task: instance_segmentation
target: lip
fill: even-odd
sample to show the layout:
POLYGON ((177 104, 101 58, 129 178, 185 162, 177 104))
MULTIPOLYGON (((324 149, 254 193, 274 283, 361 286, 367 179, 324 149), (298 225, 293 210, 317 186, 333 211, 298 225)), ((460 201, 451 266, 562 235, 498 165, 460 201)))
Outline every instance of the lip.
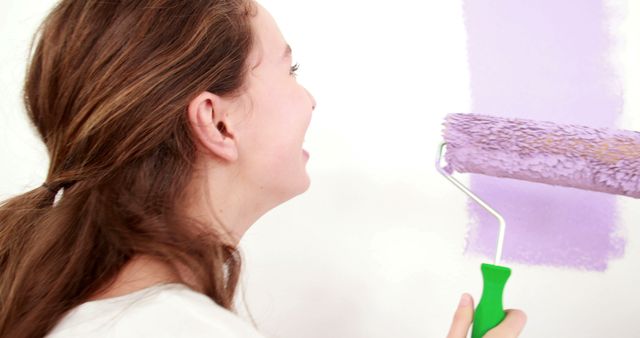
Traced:
POLYGON ((309 152, 304 149, 303 148, 303 153, 305 156, 305 157, 309 158, 310 156, 309 152))

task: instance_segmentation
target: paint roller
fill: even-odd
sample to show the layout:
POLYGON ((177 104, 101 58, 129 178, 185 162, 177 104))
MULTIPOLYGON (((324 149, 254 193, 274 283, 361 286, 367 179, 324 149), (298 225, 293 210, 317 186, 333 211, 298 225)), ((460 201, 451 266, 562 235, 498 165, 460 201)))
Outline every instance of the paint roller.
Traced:
POLYGON ((482 295, 474 314, 472 337, 479 338, 502 321, 505 316, 502 299, 505 285, 511 273, 510 269, 500 265, 506 225, 504 218, 499 213, 452 176, 453 172, 480 174, 614 194, 640 198, 640 132, 590 127, 520 119, 473 114, 450 114, 445 118, 444 141, 439 147, 436 162, 437 170, 451 182, 496 218, 499 224, 499 233, 494 264, 482 264, 483 288, 482 295), (446 163, 443 167, 443 157, 446 163))

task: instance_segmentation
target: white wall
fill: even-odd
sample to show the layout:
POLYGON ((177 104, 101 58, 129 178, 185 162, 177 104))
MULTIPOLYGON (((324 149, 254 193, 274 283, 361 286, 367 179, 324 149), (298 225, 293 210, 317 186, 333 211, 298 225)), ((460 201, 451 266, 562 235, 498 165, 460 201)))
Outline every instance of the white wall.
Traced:
POLYGON ((0 0, 0 150, 0 199, 22 192, 28 188, 40 185, 46 176, 48 161, 45 146, 36 138, 36 134, 29 124, 22 103, 21 94, 31 38, 40 22, 54 2, 50 1, 36 1, 0 0))
MULTIPOLYGON (((469 110, 468 75, 460 1, 400 1, 391 6, 387 3, 359 1, 311 2, 291 9, 289 0, 263 2, 273 12, 302 64, 300 80, 311 88, 319 102, 308 141, 312 156, 309 167, 315 183, 307 194, 268 215, 247 234, 244 243, 247 259, 246 292, 253 314, 268 332, 277 337, 444 337, 459 294, 468 290, 479 298, 481 286, 479 268, 482 258, 463 256, 466 221, 466 199, 433 171, 434 146, 439 139, 441 118, 448 112, 469 110)), ((637 267, 640 262, 639 231, 631 225, 640 221, 639 202, 621 198, 623 226, 628 242, 625 258, 612 262, 606 274, 512 264, 513 274, 506 291, 505 305, 522 308, 529 314, 529 324, 522 337, 637 337, 640 333, 633 320, 639 309, 640 293, 635 289, 640 279, 637 267)), ((627 96, 624 127, 640 130, 637 100, 638 95, 637 56, 637 2, 625 10, 622 1, 611 3, 613 9, 629 13, 624 25, 612 26, 616 34, 632 36, 614 57, 626 78, 627 96)))
MULTIPOLYGON (((262 4, 272 12, 294 50, 294 59, 301 64, 299 80, 311 90, 318 102, 305 147, 312 153, 308 168, 313 182, 310 191, 266 215, 247 234, 242 244, 245 259, 244 290, 251 312, 264 332, 276 338, 444 337, 460 293, 469 291, 478 299, 482 287, 479 266, 485 258, 463 256, 466 227, 466 198, 434 171, 434 159, 443 117, 449 112, 468 111, 470 104, 464 28, 460 1, 413 1, 379 2, 358 0, 338 1, 263 0, 262 4)), ((545 267, 511 265, 513 272, 505 294, 505 306, 523 308, 530 317, 524 337, 638 337, 640 330, 634 320, 640 309, 640 276, 637 267, 640 262, 639 230, 640 206, 637 200, 621 199, 621 216, 628 245, 624 259, 614 260, 606 273, 576 271, 545 267)), ((0 197, 6 197, 42 183, 48 165, 45 152, 29 128, 19 98, 29 37, 53 0, 1 0, 0 5, 0 130, 0 197)), ((640 5, 632 0, 625 10, 623 0, 611 4, 628 15, 625 22, 614 30, 621 36, 634 34, 615 57, 627 81, 625 127, 640 130, 639 95, 640 70, 633 60, 639 60, 640 5)))

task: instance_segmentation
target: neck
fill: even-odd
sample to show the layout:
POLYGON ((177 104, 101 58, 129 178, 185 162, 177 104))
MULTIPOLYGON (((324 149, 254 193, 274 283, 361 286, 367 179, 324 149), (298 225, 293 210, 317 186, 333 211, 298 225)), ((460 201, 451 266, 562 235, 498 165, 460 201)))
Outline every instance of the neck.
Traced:
MULTIPOLYGON (((237 246, 243 235, 257 219, 270 209, 257 202, 249 202, 255 200, 256 193, 244 185, 246 181, 242 179, 238 172, 223 164, 215 164, 195 171, 193 180, 186 190, 184 204, 176 206, 186 211, 189 216, 202 223, 213 227, 227 244, 237 246)), ((107 290, 92 297, 88 300, 96 300, 120 296, 161 283, 169 283, 178 282, 186 284, 195 290, 201 290, 200 286, 196 284, 189 271, 180 265, 176 266, 178 271, 172 268, 170 264, 154 257, 140 255, 131 259, 119 273, 115 280, 107 290)))
POLYGON ((111 285, 105 290, 92 296, 87 300, 91 301, 121 296, 161 283, 176 283, 183 282, 183 279, 172 270, 169 265, 156 258, 147 256, 140 255, 132 258, 119 273, 111 285))
POLYGON ((184 200, 188 202, 182 206, 189 216, 211 227, 223 236, 224 241, 233 246, 237 246, 245 232, 264 214, 268 211, 268 207, 258 202, 256 189, 247 186, 247 180, 243 180, 238 170, 234 170, 233 167, 217 163, 209 166, 203 166, 200 170, 196 170, 191 183, 187 189, 187 195, 191 197, 184 200))

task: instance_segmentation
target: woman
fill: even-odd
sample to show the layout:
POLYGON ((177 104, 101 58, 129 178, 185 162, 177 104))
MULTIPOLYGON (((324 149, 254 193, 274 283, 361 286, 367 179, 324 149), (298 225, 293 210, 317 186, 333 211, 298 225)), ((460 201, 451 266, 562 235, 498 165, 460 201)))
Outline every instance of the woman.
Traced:
MULTIPOLYGON (((245 231, 265 212, 307 190, 310 181, 304 168, 309 155, 301 148, 316 102, 294 77, 298 66, 291 66, 291 51, 267 10, 250 0, 131 1, 63 0, 45 20, 38 36, 26 79, 25 100, 27 110, 51 156, 47 181, 38 188, 4 202, 0 210, 0 337, 261 337, 253 328, 233 315, 233 300, 240 271, 240 258, 235 247, 245 231)), ((465 337, 473 309, 468 301, 455 319, 450 337, 465 337)), ((521 327, 503 327, 504 337, 515 336, 521 327)))

